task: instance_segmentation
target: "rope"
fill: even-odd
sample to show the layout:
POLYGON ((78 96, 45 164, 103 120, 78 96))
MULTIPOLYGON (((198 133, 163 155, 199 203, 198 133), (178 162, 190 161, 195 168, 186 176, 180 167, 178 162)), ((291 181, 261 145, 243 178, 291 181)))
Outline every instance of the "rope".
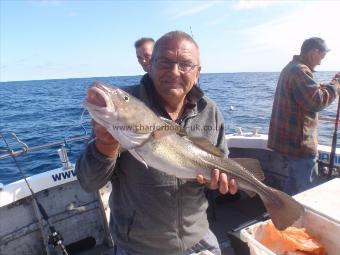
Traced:
MULTIPOLYGON (((12 134, 18 143, 23 145, 24 147, 22 149, 24 154, 26 154, 29 150, 29 149, 28 145, 20 140, 14 132, 10 133, 12 134)), ((8 145, 7 146, 9 149, 8 145)), ((3 138, 4 140, 4 137, 3 138)))

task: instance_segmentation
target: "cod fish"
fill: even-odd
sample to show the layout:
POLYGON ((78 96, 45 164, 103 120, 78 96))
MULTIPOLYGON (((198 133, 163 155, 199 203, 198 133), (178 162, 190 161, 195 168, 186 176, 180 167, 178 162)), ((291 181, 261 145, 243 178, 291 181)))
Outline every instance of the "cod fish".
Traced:
POLYGON ((236 180, 239 189, 243 190, 250 195, 258 194, 262 200, 273 223, 279 230, 283 230, 294 223, 304 212, 303 206, 287 194, 267 186, 260 181, 264 179, 263 173, 258 161, 250 159, 237 159, 225 158, 221 151, 203 138, 189 137, 181 127, 174 122, 158 116, 141 101, 121 89, 103 83, 95 82, 88 91, 84 104, 93 119, 102 126, 120 143, 121 147, 128 151, 138 160, 148 166, 178 178, 189 179, 196 179, 197 174, 202 174, 208 181, 211 176, 211 171, 216 168, 226 173, 228 177, 236 180))

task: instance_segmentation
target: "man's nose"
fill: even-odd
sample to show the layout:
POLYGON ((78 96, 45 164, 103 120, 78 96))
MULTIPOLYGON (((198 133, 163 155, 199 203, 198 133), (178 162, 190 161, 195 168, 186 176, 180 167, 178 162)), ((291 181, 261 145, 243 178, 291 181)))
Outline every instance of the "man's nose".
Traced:
POLYGON ((180 74, 179 65, 178 63, 173 63, 170 69, 169 70, 174 73, 176 74, 180 74))

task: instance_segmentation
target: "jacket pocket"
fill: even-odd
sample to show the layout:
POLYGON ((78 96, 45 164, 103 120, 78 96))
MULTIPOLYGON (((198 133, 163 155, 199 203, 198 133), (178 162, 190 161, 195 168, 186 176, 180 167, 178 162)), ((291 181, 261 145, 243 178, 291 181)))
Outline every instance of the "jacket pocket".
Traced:
POLYGON ((134 210, 131 218, 129 222, 128 223, 126 236, 126 240, 129 241, 130 233, 133 227, 136 220, 136 210, 134 210))
POLYGON ((121 217, 112 220, 114 220, 115 235, 117 235, 117 238, 123 240, 127 242, 129 241, 130 234, 132 229, 134 226, 136 218, 136 212, 135 210, 131 213, 133 214, 129 217, 121 217))
POLYGON ((310 113, 305 115, 303 126, 303 135, 302 146, 304 153, 304 154, 308 154, 313 155, 316 153, 317 147, 316 149, 317 143, 317 121, 315 115, 315 113, 310 113))

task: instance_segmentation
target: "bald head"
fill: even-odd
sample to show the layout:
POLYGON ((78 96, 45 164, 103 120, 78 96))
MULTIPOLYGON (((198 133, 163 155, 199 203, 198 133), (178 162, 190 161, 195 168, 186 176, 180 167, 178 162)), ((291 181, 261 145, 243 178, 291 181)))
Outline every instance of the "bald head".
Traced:
POLYGON ((175 41, 187 41, 193 44, 195 47, 198 53, 198 64, 199 62, 199 47, 198 45, 192 37, 188 34, 184 32, 180 31, 172 31, 167 33, 157 40, 154 46, 153 51, 152 58, 156 58, 155 57, 158 53, 159 50, 162 46, 163 45, 174 42, 175 41))

